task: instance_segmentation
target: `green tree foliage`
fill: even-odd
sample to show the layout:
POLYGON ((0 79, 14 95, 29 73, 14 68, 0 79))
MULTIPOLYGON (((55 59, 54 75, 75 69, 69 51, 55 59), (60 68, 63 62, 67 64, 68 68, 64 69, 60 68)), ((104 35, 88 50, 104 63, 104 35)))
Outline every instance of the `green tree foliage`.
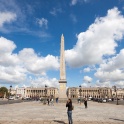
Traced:
POLYGON ((3 99, 5 92, 7 96, 8 94, 8 89, 5 87, 1 87, 0 90, 0 97, 2 97, 3 99))

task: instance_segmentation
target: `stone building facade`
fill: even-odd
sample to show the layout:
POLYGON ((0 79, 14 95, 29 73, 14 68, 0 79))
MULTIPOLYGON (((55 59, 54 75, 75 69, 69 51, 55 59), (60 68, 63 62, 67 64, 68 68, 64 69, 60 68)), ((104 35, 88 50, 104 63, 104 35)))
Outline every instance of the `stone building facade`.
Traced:
MULTIPOLYGON (((83 87, 79 88, 80 87, 71 87, 67 89, 67 94, 68 98, 81 98, 79 97, 83 98, 87 97, 100 98, 116 98, 116 92, 114 92, 114 90, 110 88, 106 87, 91 87, 87 88, 83 87)), ((58 88, 52 87, 46 87, 48 88, 42 87, 37 88, 31 87, 26 87, 28 88, 20 87, 22 88, 17 88, 16 91, 16 96, 18 96, 22 98, 24 97, 33 98, 38 98, 52 96, 55 98, 59 97, 59 92, 58 88)), ((124 98, 124 89, 117 89, 117 97, 121 99, 122 98, 124 98)))
POLYGON ((35 98, 48 97, 53 96, 51 97, 57 98, 58 96, 58 89, 54 87, 42 88, 37 88, 27 87, 29 88, 25 88, 24 92, 24 96, 27 97, 31 98, 35 98))
POLYGON ((25 87, 19 87, 21 88, 16 88, 16 97, 22 97, 20 98, 25 97, 24 93, 25 87))
MULTIPOLYGON (((117 97, 120 99, 124 99, 124 88, 121 88, 117 89, 117 97)), ((114 89, 112 89, 112 94, 113 98, 116 98, 116 91, 115 93, 114 89)))
POLYGON ((12 88, 11 91, 8 91, 12 94, 10 95, 15 95, 16 94, 16 90, 12 88))
POLYGON ((81 87, 82 88, 75 87, 71 87, 67 89, 67 94, 68 98, 81 98, 79 97, 83 98, 87 97, 100 98, 111 98, 112 96, 112 89, 111 88, 103 87, 91 87, 87 88, 81 87))

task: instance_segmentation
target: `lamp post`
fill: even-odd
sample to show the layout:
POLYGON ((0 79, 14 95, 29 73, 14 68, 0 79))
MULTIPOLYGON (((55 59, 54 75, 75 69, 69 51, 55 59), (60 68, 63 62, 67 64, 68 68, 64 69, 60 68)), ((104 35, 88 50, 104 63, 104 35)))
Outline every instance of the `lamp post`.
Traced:
POLYGON ((82 90, 81 89, 81 85, 79 86, 80 90, 79 88, 80 98, 80 105, 81 103, 81 94, 82 90))
POLYGON ((11 95, 11 91, 12 85, 10 85, 10 93, 11 95))
POLYGON ((106 97, 107 103, 109 98, 108 93, 108 88, 106 86, 106 97))
POLYGON ((9 93, 8 100, 8 102, 10 97, 12 85, 10 85, 9 93))
POLYGON ((101 89, 100 87, 98 91, 99 97, 98 102, 102 102, 102 99, 101 92, 102 94, 101 89))
POLYGON ((47 90, 47 85, 45 85, 45 97, 44 104, 46 104, 46 100, 47 90))
POLYGON ((116 91, 116 97, 117 101, 116 105, 120 105, 118 103, 117 91, 117 87, 115 86, 113 86, 114 90, 115 93, 116 91))
POLYGON ((24 96, 23 100, 26 99, 25 96, 25 87, 24 89, 24 96))

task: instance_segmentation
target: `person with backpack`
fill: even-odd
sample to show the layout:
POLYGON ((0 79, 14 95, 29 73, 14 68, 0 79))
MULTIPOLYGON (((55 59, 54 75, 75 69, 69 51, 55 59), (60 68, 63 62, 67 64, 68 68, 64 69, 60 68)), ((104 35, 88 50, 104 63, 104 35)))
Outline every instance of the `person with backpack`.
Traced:
POLYGON ((73 124, 72 115, 72 111, 73 109, 72 100, 70 99, 69 98, 66 104, 66 107, 68 107, 67 112, 69 124, 73 124))

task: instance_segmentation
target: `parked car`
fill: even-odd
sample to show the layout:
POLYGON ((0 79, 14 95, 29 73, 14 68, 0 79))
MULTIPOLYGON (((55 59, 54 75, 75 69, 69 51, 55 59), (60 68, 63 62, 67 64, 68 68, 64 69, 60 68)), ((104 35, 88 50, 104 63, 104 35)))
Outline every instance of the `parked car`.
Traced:
POLYGON ((89 97, 88 100, 91 101, 92 97, 89 97))
POLYGON ((113 100, 110 98, 109 97, 108 102, 113 100))
POLYGON ((31 100, 31 98, 30 97, 26 97, 26 100, 31 100))
POLYGON ((94 100, 93 96, 91 99, 92 100, 94 100))
POLYGON ((102 100, 104 99, 100 98, 99 97, 98 102, 102 103, 104 101, 102 100))
POLYGON ((9 99, 10 100, 14 100, 14 97, 10 96, 9 99))
POLYGON ((108 101, 105 99, 103 99, 102 102, 105 103, 108 101))
POLYGON ((94 100, 92 100, 98 102, 98 98, 94 98, 94 100))
POLYGON ((31 98, 29 97, 26 97, 22 98, 22 100, 31 100, 31 98))
POLYGON ((40 97, 42 98, 39 98, 40 101, 44 101, 44 98, 40 97))

